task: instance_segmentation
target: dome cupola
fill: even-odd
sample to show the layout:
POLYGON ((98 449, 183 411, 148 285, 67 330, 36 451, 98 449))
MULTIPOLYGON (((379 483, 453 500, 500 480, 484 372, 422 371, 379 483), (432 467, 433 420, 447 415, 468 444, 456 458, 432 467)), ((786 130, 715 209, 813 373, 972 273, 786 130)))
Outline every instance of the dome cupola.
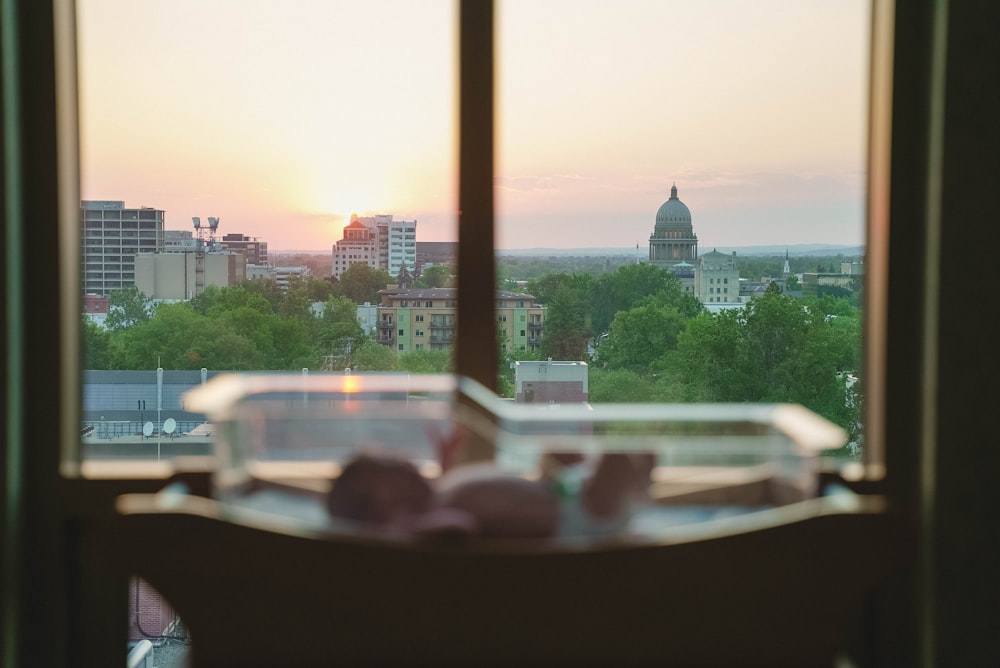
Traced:
POLYGON ((675 184, 671 188, 670 198, 660 206, 656 214, 655 231, 673 230, 687 232, 689 236, 693 231, 690 209, 677 197, 677 188, 675 184))

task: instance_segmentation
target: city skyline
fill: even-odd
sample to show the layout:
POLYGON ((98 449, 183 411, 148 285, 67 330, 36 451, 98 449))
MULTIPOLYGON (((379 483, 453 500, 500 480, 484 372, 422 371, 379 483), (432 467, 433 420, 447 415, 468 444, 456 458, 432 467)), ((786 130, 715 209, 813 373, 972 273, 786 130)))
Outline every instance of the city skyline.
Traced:
MULTIPOLYGON (((811 243, 860 244, 864 238, 864 154, 867 87, 868 1, 752 3, 734 0, 693 3, 636 0, 620 3, 515 0, 497 3, 497 248, 629 247, 647 244, 657 210, 676 183, 702 247, 811 243)), ((272 249, 329 250, 354 213, 417 221, 421 242, 455 239, 455 4, 447 2, 326 3, 231 2, 80 0, 81 199, 107 199, 164 209, 167 229, 191 230, 191 216, 220 216, 220 233, 237 232, 269 240, 272 249)))

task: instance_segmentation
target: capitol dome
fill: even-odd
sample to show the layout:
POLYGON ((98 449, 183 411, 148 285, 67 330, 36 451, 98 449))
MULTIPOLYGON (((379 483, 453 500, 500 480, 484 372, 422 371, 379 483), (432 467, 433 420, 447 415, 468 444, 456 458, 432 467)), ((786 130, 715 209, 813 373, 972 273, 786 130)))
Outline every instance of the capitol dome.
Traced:
MULTIPOLYGON (((679 263, 690 263, 697 260, 697 235, 693 232, 691 213, 687 206, 678 199, 676 183, 671 188, 669 199, 660 206, 657 212, 655 225, 649 241, 649 262, 672 268, 679 263)), ((683 266, 680 271, 689 271, 683 266)))
POLYGON ((688 237, 693 231, 690 209, 677 197, 677 187, 673 184, 669 199, 661 205, 656 214, 654 233, 667 230, 674 230, 686 232, 688 237))

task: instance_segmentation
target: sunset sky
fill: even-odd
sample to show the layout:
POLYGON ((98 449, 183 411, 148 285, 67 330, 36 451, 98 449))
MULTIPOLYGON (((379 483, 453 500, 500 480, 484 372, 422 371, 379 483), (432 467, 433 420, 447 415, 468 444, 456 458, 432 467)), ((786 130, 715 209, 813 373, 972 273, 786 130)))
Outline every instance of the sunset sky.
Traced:
MULTIPOLYGON (((497 0, 498 43, 497 248, 646 246, 658 208, 676 182, 680 198, 690 207, 701 247, 810 243, 862 243, 869 2, 863 0, 497 0)), ((456 3, 437 0, 349 2, 311 0, 78 0, 83 199, 125 200, 127 205, 166 209, 167 229, 191 229, 191 216, 220 216, 220 231, 262 237, 273 250, 330 249, 353 212, 418 220, 418 241, 442 241, 456 238, 456 3)))

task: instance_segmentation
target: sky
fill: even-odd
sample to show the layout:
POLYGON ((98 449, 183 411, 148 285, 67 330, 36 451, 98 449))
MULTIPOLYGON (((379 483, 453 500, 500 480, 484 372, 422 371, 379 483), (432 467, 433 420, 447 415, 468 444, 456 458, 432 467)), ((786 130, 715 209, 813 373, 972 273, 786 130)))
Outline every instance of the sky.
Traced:
MULTIPOLYGON (((700 247, 812 243, 863 243, 869 0, 497 0, 496 247, 504 248, 646 247, 658 210, 674 185, 690 210, 700 247)), ((167 229, 191 230, 191 217, 220 217, 219 232, 261 237, 274 250, 329 250, 354 213, 417 221, 419 242, 456 239, 457 4, 445 0, 344 2, 327 0, 78 0, 82 197, 165 209, 167 229)))

